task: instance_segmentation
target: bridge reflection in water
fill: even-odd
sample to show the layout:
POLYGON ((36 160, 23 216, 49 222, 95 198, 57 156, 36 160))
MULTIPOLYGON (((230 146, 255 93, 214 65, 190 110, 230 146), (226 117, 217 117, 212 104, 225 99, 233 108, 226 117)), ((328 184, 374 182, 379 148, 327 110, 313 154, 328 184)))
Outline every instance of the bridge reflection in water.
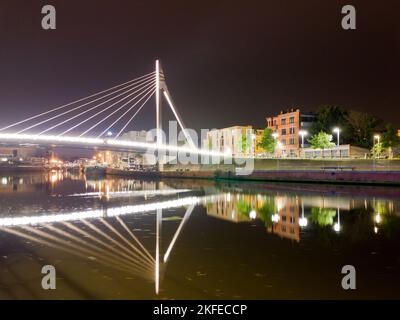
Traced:
MULTIPOLYGON (((101 209, 77 211, 66 213, 45 214, 19 217, 6 217, 0 218, 0 226, 1 230, 28 240, 36 242, 83 258, 92 257, 104 265, 147 279, 154 279, 156 295, 159 291, 160 264, 166 262, 183 227, 193 210, 194 206, 216 200, 216 196, 189 196, 155 202, 151 201, 143 204, 113 207, 105 207, 101 209), (156 252, 154 258, 123 220, 122 216, 132 214, 141 214, 147 212, 156 213, 156 252), (162 214, 163 209, 177 208, 178 207, 186 207, 186 211, 162 259, 160 259, 160 246, 162 214), (114 218, 118 223, 118 229, 109 222, 110 218, 114 218), (93 219, 100 221, 101 227, 94 223, 93 219)), ((86 184, 92 184, 95 190, 98 184, 99 192, 93 192, 70 195, 87 197, 96 196, 109 198, 130 197, 143 197, 179 195, 191 191, 187 189, 142 190, 136 191, 119 191, 111 192, 107 183, 104 189, 100 180, 97 184, 92 181, 86 184)))

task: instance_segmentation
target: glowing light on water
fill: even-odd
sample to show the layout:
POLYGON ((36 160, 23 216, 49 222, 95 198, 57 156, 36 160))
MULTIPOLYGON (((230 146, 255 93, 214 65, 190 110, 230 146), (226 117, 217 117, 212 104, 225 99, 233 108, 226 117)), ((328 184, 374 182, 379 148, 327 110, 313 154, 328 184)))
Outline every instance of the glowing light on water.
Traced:
POLYGON ((110 217, 131 214, 149 212, 161 209, 165 209, 190 205, 196 205, 201 201, 201 197, 187 197, 183 198, 159 202, 136 205, 132 205, 110 208, 106 210, 102 209, 95 210, 79 211, 68 213, 47 215, 0 218, 0 227, 15 226, 32 225, 50 223, 68 221, 85 219, 98 218, 104 217, 105 215, 110 217))

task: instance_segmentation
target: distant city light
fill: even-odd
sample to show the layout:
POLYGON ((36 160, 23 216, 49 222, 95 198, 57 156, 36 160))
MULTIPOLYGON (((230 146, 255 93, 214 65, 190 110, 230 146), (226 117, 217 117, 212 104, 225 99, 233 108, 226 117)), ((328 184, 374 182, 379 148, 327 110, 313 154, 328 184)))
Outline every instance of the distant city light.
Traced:
POLYGON ((339 148, 340 144, 340 129, 337 127, 336 126, 333 130, 334 133, 337 133, 337 145, 339 148))

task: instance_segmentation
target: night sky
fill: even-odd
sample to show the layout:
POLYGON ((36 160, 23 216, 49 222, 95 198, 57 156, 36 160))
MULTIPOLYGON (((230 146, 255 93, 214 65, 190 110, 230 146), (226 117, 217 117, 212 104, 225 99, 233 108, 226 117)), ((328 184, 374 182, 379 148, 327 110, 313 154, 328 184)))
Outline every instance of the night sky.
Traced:
MULTIPOLYGON (((160 58, 167 78, 168 87, 187 126, 197 129, 249 124, 259 127, 265 126, 265 117, 292 107, 299 107, 304 110, 314 110, 321 104, 337 104, 349 109, 370 112, 400 127, 399 55, 400 51, 400 8, 397 1, 319 0, 203 1, 133 1, 28 1, 2 0, 0 4, 0 90, 1 126, 129 80, 153 70, 155 58, 160 58), (41 28, 41 7, 46 4, 55 5, 57 12, 57 30, 46 31, 41 28), (341 7, 346 4, 355 5, 357 12, 357 30, 342 30, 341 25, 341 7)), ((148 105, 146 114, 129 129, 154 128, 154 105, 148 105)))

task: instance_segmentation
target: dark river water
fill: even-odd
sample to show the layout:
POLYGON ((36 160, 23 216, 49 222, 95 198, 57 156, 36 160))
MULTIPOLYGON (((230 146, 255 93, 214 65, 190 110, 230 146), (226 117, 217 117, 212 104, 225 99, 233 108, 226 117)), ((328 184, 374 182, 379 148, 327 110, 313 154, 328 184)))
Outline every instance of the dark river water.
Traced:
POLYGON ((53 172, 45 175, 0 175, 0 299, 311 299, 400 298, 400 188, 386 187, 332 186, 313 184, 232 183, 193 180, 142 181, 133 179, 111 178, 98 180, 83 176, 53 172), (42 289, 42 268, 46 265, 53 265, 56 271, 56 290, 42 289), (341 268, 346 265, 354 265, 356 290, 343 290, 341 268))

